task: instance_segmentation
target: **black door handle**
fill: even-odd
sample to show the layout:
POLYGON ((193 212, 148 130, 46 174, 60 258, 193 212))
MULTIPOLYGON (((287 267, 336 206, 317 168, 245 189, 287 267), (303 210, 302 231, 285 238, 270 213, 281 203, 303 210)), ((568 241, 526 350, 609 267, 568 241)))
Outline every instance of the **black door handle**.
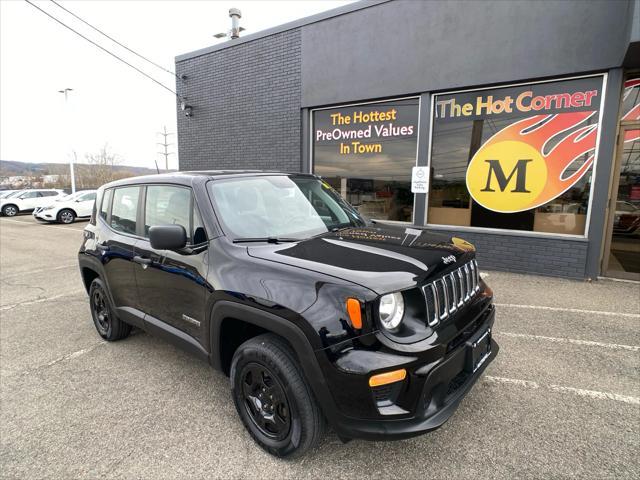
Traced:
POLYGON ((111 248, 107 245, 98 243, 97 245, 96 243, 96 248, 101 251, 107 251, 111 248))
POLYGON ((134 256, 133 259, 133 261, 140 264, 144 266, 147 266, 151 264, 152 262, 152 260, 148 258, 146 258, 139 256, 134 256))

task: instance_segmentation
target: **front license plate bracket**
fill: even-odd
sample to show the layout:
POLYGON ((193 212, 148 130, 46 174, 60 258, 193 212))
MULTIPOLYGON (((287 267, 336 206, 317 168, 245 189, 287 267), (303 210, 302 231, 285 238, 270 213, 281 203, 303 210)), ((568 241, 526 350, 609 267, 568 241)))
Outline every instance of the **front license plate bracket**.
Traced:
POLYGON ((470 373, 475 373, 488 359, 491 353, 491 337, 492 329, 489 327, 478 330, 478 333, 466 342, 467 348, 467 352, 466 371, 470 373))

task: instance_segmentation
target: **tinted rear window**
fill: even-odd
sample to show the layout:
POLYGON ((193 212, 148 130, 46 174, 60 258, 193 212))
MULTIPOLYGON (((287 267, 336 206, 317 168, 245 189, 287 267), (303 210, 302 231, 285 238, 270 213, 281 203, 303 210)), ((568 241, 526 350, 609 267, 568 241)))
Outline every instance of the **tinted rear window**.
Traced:
POLYGON ((137 185, 134 187, 115 188, 110 222, 113 229, 124 233, 136 234, 136 220, 140 189, 137 185))

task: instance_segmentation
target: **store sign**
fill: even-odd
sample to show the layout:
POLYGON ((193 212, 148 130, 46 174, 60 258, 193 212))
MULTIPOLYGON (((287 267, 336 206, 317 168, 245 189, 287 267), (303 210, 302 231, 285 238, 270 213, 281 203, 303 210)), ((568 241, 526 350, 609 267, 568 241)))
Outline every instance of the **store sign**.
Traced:
POLYGON ((545 204, 561 195, 573 186, 593 167, 597 139, 602 89, 602 77, 592 77, 577 80, 530 85, 441 96, 436 100, 436 121, 447 122, 481 120, 489 126, 508 121, 475 151, 466 169, 466 185, 470 195, 479 205, 496 212, 511 213, 529 210, 545 204))
POLYGON ((323 110, 314 111, 314 146, 319 147, 333 146, 334 152, 340 156, 387 154, 390 143, 400 139, 415 140, 417 136, 418 102, 409 102, 402 100, 397 100, 323 110))

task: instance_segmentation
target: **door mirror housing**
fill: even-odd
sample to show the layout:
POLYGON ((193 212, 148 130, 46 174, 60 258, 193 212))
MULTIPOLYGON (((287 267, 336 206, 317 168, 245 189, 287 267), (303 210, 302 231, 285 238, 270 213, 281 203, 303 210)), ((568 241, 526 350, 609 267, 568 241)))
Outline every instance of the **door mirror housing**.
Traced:
POLYGON ((149 236, 151 247, 158 250, 179 250, 185 248, 187 241, 187 236, 185 228, 180 225, 163 225, 159 226, 152 226, 149 230, 149 236))

